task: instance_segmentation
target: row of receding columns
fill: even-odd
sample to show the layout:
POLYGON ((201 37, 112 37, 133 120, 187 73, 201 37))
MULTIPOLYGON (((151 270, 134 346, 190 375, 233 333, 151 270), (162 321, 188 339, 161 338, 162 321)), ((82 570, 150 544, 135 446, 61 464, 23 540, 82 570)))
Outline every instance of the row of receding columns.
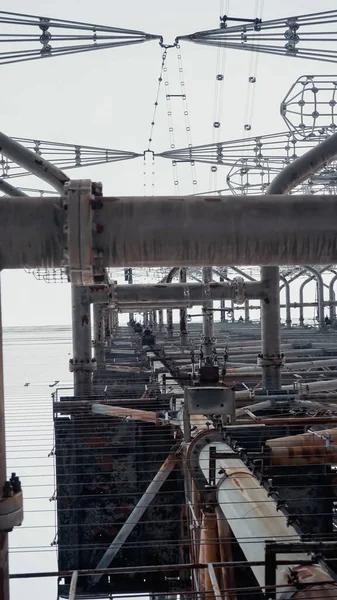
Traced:
MULTIPOLYGON (((90 289, 83 286, 73 286, 72 291, 73 319, 73 345, 74 351, 70 366, 75 378, 76 395, 84 393, 92 379, 92 372, 98 363, 103 362, 105 346, 115 325, 110 320, 116 317, 117 312, 108 307, 107 302, 92 300, 90 289), (91 329, 90 306, 93 302, 93 327, 94 361, 91 352, 91 344, 92 336, 91 329)), ((117 286, 118 294, 126 307, 137 306, 137 298, 146 298, 147 303, 153 294, 157 294, 152 298, 164 306, 168 291, 175 290, 169 297, 172 304, 175 298, 184 300, 183 293, 187 292, 186 303, 190 296, 202 298, 202 355, 206 363, 212 362, 214 337, 213 310, 214 289, 219 294, 219 288, 211 288, 210 284, 214 284, 212 267, 202 267, 202 284, 187 284, 186 268, 182 268, 179 273, 180 284, 173 284, 156 290, 156 286, 139 285, 129 286, 117 286)), ((280 323, 279 279, 274 276, 278 273, 278 267, 261 267, 261 283, 252 278, 246 283, 248 296, 261 295, 261 331, 262 349, 260 363, 265 373, 274 373, 273 364, 282 366, 282 358, 279 354, 279 329, 274 326, 276 320, 280 323)), ((163 309, 153 309, 144 313, 144 326, 163 328, 163 309)), ((180 311, 180 337, 182 346, 188 343, 187 325, 187 310, 184 306, 180 311)), ((168 338, 173 336, 173 315, 171 307, 167 312, 167 326, 168 338)), ((313 268, 307 266, 305 270, 313 273, 312 277, 319 275, 317 279, 322 289, 323 281, 321 274, 313 268)), ((267 376, 264 382, 267 387, 278 385, 278 379, 270 381, 267 376)), ((320 310, 321 324, 324 316, 324 304, 320 293, 321 308, 320 310)), ((227 292, 220 292, 226 296, 232 283, 221 284, 227 287, 227 292)), ((287 299, 289 299, 289 282, 286 282, 287 299)), ((249 309, 249 298, 245 302, 246 314, 249 309)), ((291 324, 287 309, 287 326, 291 324)))
POLYGON ((118 314, 115 310, 109 309, 106 305, 98 303, 93 303, 93 330, 92 332, 91 303, 90 288, 86 286, 79 286, 71 285, 72 299, 72 329, 73 357, 70 361, 69 365, 70 369, 74 376, 74 396, 89 396, 92 392, 92 382, 93 372, 98 364, 104 361, 104 355, 106 342, 111 338, 112 334, 118 323, 118 314), (92 346, 94 346, 94 359, 92 356, 92 346))
MULTIPOLYGON (((310 210, 302 212, 306 225, 295 231, 295 225, 298 221, 298 205, 296 200, 289 200, 285 207, 260 199, 249 198, 249 207, 242 198, 231 204, 224 201, 203 203, 203 199, 171 200, 167 214, 167 204, 155 200, 123 199, 104 199, 101 216, 105 226, 100 232, 100 251, 107 265, 137 264, 142 265, 184 264, 182 265, 221 263, 221 257, 234 264, 249 264, 253 255, 255 264, 268 264, 270 260, 278 264, 302 264, 320 261, 325 264, 335 256, 335 205, 326 197, 323 212, 316 199, 306 197, 310 210), (149 216, 156 227, 149 230, 144 240, 142 218, 149 222, 149 216), (128 222, 128 244, 125 239, 125 228, 119 225, 128 222)), ((61 204, 54 198, 27 199, 18 197, 14 203, 2 198, 0 219, 2 236, 1 268, 21 268, 27 263, 33 268, 44 266, 60 267, 64 260, 64 212, 61 204), (39 236, 36 236, 36 223, 39 227, 39 236)), ((261 310, 262 334, 262 352, 264 383, 268 390, 280 387, 280 327, 279 268, 266 266, 261 271, 267 286, 267 294, 263 300, 261 310)), ((73 329, 73 356, 71 367, 74 373, 75 394, 90 388, 92 376, 90 301, 87 290, 81 286, 72 290, 73 329)), ((268 194, 283 194, 331 160, 337 153, 337 135, 333 134, 330 138, 284 169, 269 188, 268 194)), ((67 179, 57 168, 44 169, 40 158, 38 167, 35 155, 31 153, 34 160, 28 156, 28 169, 53 184, 57 181, 57 187, 61 192, 67 179)), ((8 595, 3 583, 8 586, 5 546, 1 544, 0 592, 4 598, 8 595)), ((25 149, 12 142, 10 156, 19 164, 25 165, 26 153, 25 149), (22 155, 21 160, 16 160, 19 149, 22 155)), ((2 440, 0 474, 6 471, 4 444, 2 440)), ((210 322, 204 320, 204 342, 210 332, 210 322)), ((1 408, 3 416, 3 390, 1 386, 1 408)), ((1 423, 0 435, 5 434, 1 423)))

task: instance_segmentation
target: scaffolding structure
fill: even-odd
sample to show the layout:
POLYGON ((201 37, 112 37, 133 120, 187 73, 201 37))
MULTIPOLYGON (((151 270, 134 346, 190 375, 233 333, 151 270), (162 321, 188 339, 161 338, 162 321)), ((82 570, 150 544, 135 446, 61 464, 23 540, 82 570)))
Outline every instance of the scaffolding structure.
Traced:
MULTIPOLYGON (((337 253, 335 176, 337 152, 337 134, 334 127, 335 79, 305 76, 295 83, 280 107, 290 131, 251 138, 175 149, 155 155, 179 162, 201 162, 232 167, 226 180, 232 194, 136 197, 105 196, 103 185, 90 179, 72 179, 62 169, 140 157, 137 153, 1 136, 2 196, 0 200, 0 269, 26 269, 38 279, 71 284, 72 353, 68 363, 74 386, 64 389, 56 379, 49 408, 54 432, 55 490, 49 501, 57 503, 56 533, 51 545, 57 547, 57 570, 13 573, 8 570, 8 534, 22 523, 25 509, 21 482, 16 472, 7 477, 1 318, 0 312, 0 524, 0 599, 9 600, 9 581, 56 576, 58 599, 146 596, 221 600, 337 598, 337 478, 337 320, 336 309, 337 253), (34 196, 6 180, 29 173, 53 187, 55 194, 34 196), (333 95, 326 100, 332 112, 322 114, 318 98, 319 85, 333 95), (305 287, 311 283, 317 289, 310 301, 305 298, 305 287), (306 307, 316 312, 310 327, 303 314, 306 307), (314 111, 306 115, 307 96, 314 97, 314 111), (299 126, 290 120, 298 106, 301 117, 299 126), (128 324, 120 324, 122 313, 128 314, 128 324), (298 326, 294 326, 294 310, 299 311, 298 326)), ((314 46, 335 41, 337 33, 325 34, 337 21, 337 10, 265 22, 256 18, 228 28, 229 16, 222 16, 220 29, 177 38, 198 43, 330 61, 337 59, 334 50, 314 46), (309 49, 298 46, 308 35, 309 49)), ((2 63, 132 44, 155 39, 168 51, 160 36, 90 24, 0 12, 0 24, 38 28, 38 35, 4 37, 11 42, 40 43, 38 49, 2 52, 2 63), (63 42, 77 42, 65 48, 63 42)))

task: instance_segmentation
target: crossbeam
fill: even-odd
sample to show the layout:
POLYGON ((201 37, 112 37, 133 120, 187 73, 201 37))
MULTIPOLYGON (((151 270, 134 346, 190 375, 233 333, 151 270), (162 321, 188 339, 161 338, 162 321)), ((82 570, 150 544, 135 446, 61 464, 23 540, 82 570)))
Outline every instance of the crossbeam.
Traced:
MULTIPOLYGON (((151 267, 173 265, 190 266, 233 265, 288 265, 329 264, 337 262, 337 233, 336 228, 337 196, 293 196, 268 195, 264 196, 182 197, 104 197, 100 199, 100 206, 95 212, 96 230, 93 235, 93 253, 100 256, 99 260, 104 267, 147 266, 151 267)), ((67 214, 62 200, 54 197, 4 198, 0 199, 0 268, 45 267, 59 267, 64 264, 67 241, 64 232, 67 214)))

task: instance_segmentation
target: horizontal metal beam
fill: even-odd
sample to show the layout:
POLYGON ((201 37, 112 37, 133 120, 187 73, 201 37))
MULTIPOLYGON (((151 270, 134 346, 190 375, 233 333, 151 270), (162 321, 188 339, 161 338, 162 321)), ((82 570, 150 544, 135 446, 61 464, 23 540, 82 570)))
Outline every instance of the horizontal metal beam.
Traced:
MULTIPOLYGON (((102 198, 102 208, 96 211, 96 231, 94 235, 94 255, 98 250, 104 267, 135 266, 162 266, 173 264, 179 266, 232 265, 284 265, 329 264, 337 262, 337 231, 336 226, 337 196, 276 196, 182 197, 142 197, 102 198)), ((59 198, 0 198, 0 268, 45 267, 61 267, 64 248, 63 228, 66 214, 59 198)))
MULTIPOLYGON (((142 308, 151 308, 162 305, 163 308, 172 306, 175 307, 177 303, 181 306, 192 306, 198 304, 202 304, 207 298, 213 301, 231 299, 235 301, 236 297, 236 289, 235 282, 231 283, 213 282, 209 284, 187 283, 171 283, 147 284, 118 285, 114 286, 91 286, 89 289, 91 302, 96 303, 108 303, 119 310, 129 310, 128 306, 142 306, 142 308)), ((258 281, 254 282, 245 282, 244 287, 244 295, 246 299, 260 299, 266 297, 267 293, 262 283, 258 281)))

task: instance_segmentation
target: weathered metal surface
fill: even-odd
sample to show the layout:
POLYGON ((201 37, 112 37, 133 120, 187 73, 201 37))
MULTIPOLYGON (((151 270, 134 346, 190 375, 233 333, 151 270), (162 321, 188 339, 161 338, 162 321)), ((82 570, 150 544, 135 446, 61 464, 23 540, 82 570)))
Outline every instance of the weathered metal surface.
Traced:
MULTIPOLYGON (((61 418, 55 420, 57 473, 59 564, 59 569, 95 568, 107 547, 111 543, 154 475, 154 470, 159 468, 173 442, 170 430, 166 433, 154 425, 122 421, 116 418, 102 417, 90 414, 87 419, 74 415, 70 421, 61 418), (152 441, 160 430, 160 444, 154 447, 152 441)), ((130 566, 130 574, 108 581, 107 577, 102 578, 98 589, 119 593, 146 590, 166 590, 165 577, 154 574, 146 578, 132 575, 132 566, 156 563, 160 564, 178 562, 179 523, 176 518, 174 504, 182 502, 182 487, 175 471, 163 487, 164 494, 160 494, 154 505, 149 507, 144 518, 133 532, 114 560, 112 566, 130 566)))
MULTIPOLYGON (((334 226, 337 210, 337 198, 333 196, 269 196, 244 197, 196 197, 102 198, 102 207, 98 212, 97 223, 104 228, 94 235, 94 247, 102 251, 102 266, 162 266, 173 264, 184 266, 220 264, 224 265, 331 264, 337 261, 337 234, 334 226)), ((0 205, 0 264, 2 268, 61 266, 64 247, 63 231, 64 213, 59 199, 45 198, 0 198, 0 205), (37 223, 40 234, 36 236, 37 223)))
POLYGON ((326 465, 337 464, 337 446, 330 446, 326 447, 320 446, 295 446, 290 447, 275 447, 271 449, 271 464, 274 466, 288 466, 292 469, 294 466, 315 465, 321 464, 326 465))

